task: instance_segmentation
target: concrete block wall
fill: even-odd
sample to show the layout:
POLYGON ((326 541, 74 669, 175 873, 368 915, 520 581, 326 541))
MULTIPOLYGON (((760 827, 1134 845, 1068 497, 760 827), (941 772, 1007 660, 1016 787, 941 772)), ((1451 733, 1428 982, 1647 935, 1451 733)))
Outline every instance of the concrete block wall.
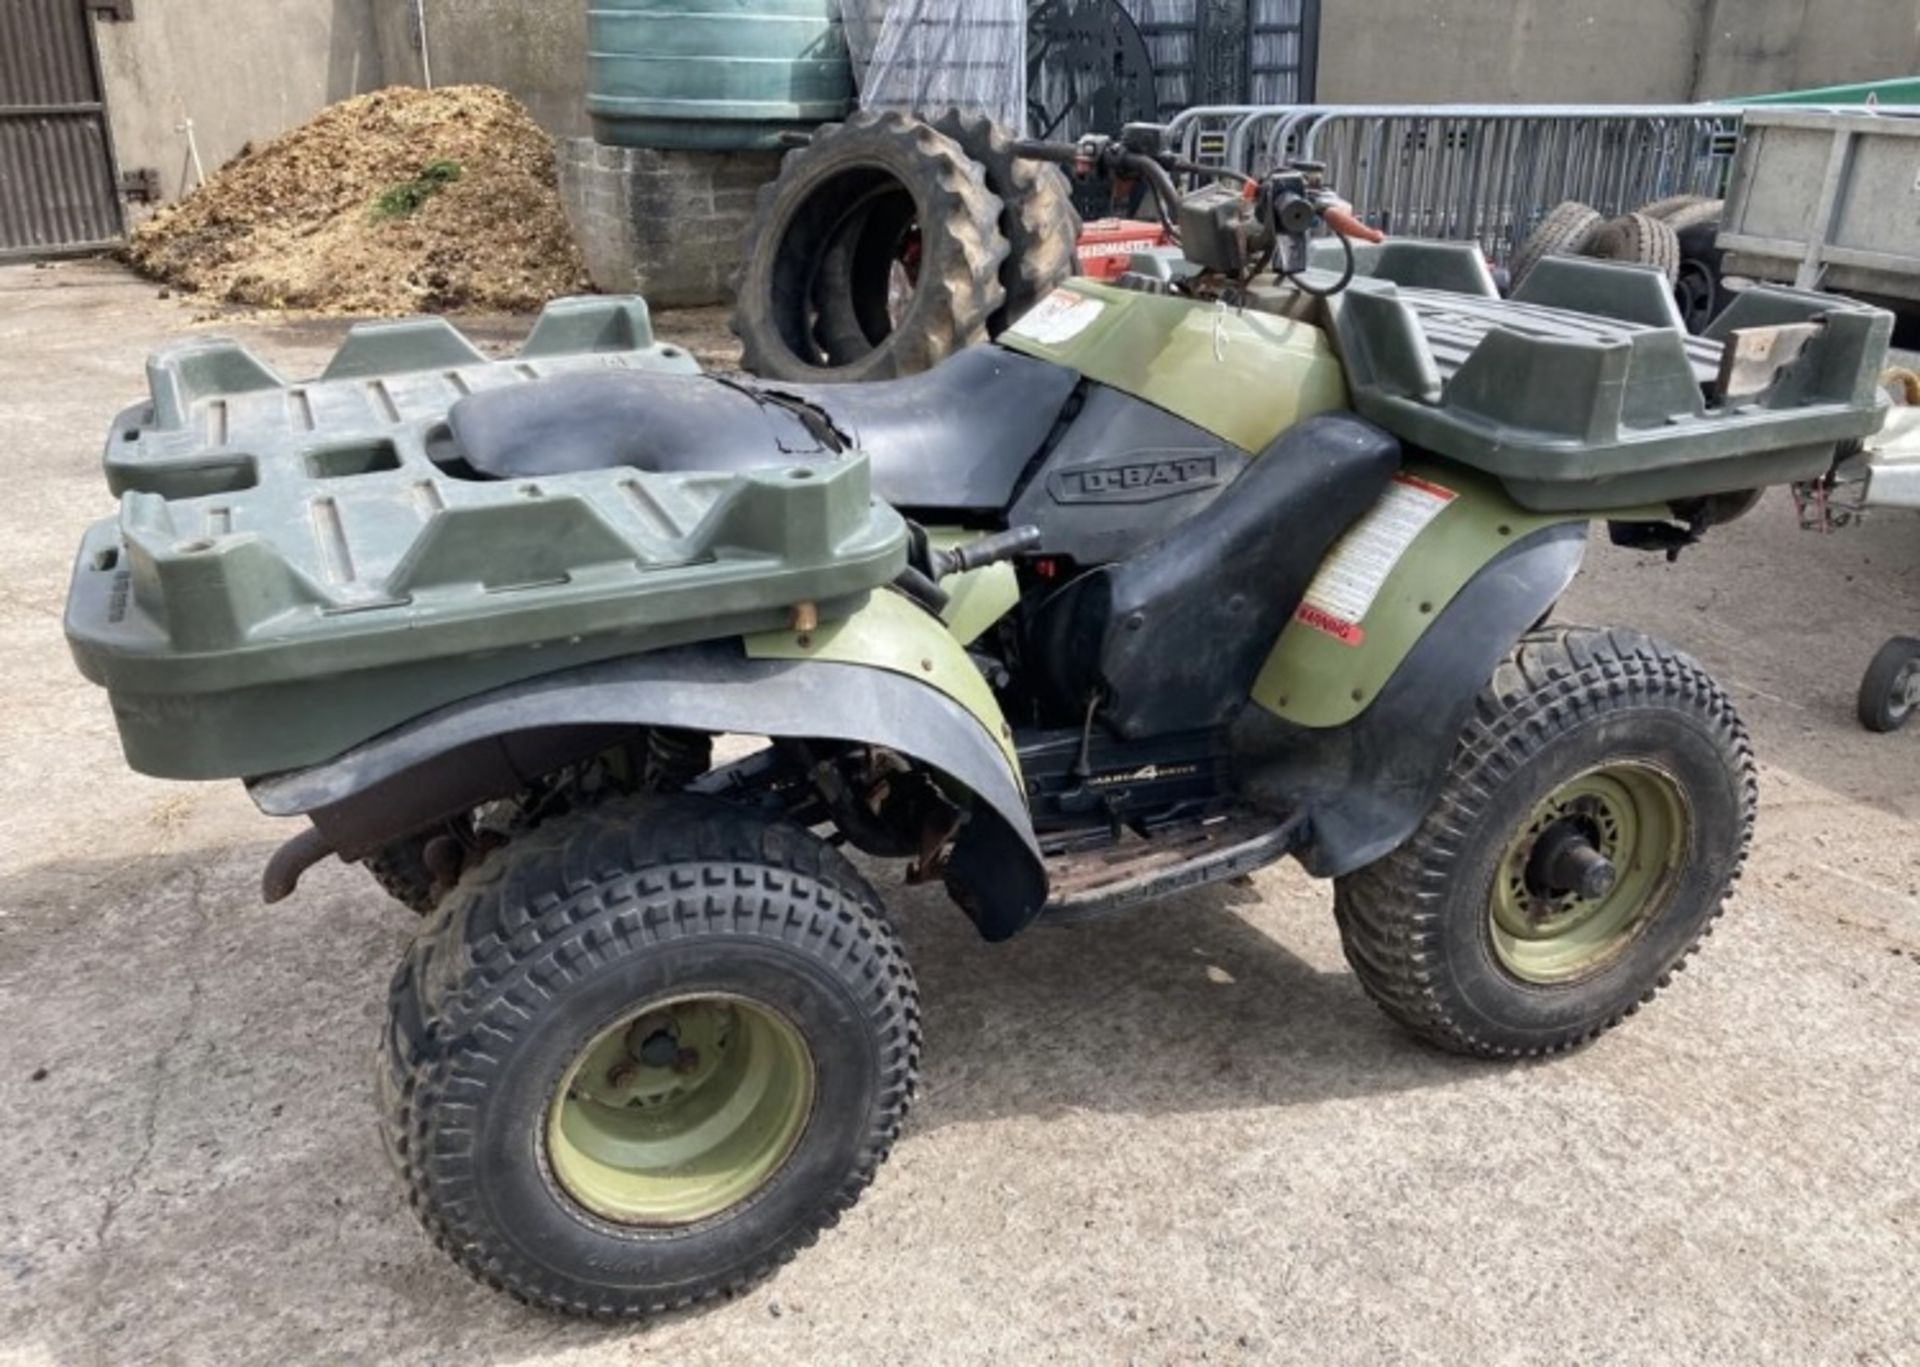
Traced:
POLYGON ((777 174, 780 152, 699 152, 610 147, 579 137, 562 139, 558 149, 558 174, 563 203, 594 283, 601 291, 643 294, 655 308, 721 304, 731 299, 731 279, 739 263, 742 238, 751 219, 758 189, 777 174))
POLYGON ((1675 103, 1904 76, 1920 69, 1920 0, 1322 0, 1317 96, 1327 103, 1675 103))

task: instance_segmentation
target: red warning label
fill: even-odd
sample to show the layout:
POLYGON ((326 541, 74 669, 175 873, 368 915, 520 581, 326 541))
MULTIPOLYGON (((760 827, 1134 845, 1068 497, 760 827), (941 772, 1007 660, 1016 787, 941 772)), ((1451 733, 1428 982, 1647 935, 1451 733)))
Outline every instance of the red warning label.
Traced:
POLYGON ((1361 625, 1391 571, 1426 527, 1457 497, 1455 490, 1403 473, 1395 479, 1372 509, 1346 532, 1327 555, 1295 613, 1295 621, 1356 647, 1366 636, 1361 625))
POLYGON ((1342 621, 1321 609, 1303 601, 1296 610, 1293 618, 1302 624, 1334 637, 1346 644, 1358 646, 1364 639, 1364 631, 1358 624, 1342 621))

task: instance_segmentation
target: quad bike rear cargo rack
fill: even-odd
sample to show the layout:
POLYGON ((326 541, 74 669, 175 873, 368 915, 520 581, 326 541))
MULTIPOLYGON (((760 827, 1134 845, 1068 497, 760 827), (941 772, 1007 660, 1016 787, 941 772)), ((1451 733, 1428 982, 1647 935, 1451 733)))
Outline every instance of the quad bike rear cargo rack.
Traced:
POLYGON ((446 410, 462 395, 591 368, 698 370, 683 350, 656 344, 639 299, 578 299, 549 304, 517 357, 492 362, 442 319, 357 326, 317 381, 290 384, 239 344, 202 339, 163 352, 149 364, 150 401, 122 412, 108 439, 104 464, 120 513, 89 528, 74 570, 66 628, 81 673, 108 689, 129 761, 144 773, 183 778, 243 776, 316 762, 446 702, 531 675, 614 655, 846 616, 905 565, 905 523, 871 496, 867 458, 730 473, 648 473, 622 467, 529 480, 484 481, 465 469, 448 437, 446 410))

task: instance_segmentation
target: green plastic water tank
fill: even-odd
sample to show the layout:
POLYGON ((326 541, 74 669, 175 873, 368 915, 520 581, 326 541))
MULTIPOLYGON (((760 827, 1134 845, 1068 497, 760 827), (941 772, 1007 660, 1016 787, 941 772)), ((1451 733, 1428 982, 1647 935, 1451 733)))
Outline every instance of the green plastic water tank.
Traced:
POLYGON ((589 0, 589 110, 598 142, 618 145, 690 149, 764 148, 777 146, 779 130, 808 126, 843 116, 852 105, 853 83, 837 0, 589 0))

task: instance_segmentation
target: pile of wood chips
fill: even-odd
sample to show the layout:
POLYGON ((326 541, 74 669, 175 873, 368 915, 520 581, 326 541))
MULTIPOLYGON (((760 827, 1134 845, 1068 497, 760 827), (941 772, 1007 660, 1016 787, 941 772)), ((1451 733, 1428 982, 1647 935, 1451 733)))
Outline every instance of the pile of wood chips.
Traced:
POLYGON ((229 303, 336 313, 387 315, 453 311, 530 311, 550 299, 590 288, 556 191, 553 143, 516 100, 494 87, 456 86, 430 91, 398 86, 343 101, 259 149, 248 148, 199 188, 133 231, 127 255, 136 268, 175 287, 229 303), (430 191, 397 199, 412 208, 395 213, 395 189, 424 183, 430 191))

